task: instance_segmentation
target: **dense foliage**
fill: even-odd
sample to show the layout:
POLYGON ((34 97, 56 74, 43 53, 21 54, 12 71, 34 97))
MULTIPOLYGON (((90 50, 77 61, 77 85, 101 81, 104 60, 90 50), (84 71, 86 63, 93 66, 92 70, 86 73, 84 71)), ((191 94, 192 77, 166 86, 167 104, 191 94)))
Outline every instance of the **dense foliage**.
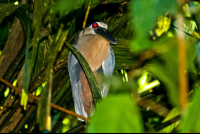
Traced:
POLYGON ((198 122, 200 110, 198 103, 200 94, 199 79, 200 53, 200 2, 196 0, 104 0, 6 0, 0 0, 0 7, 0 107, 0 132, 20 132, 24 133, 43 132, 134 132, 164 132, 168 133, 175 132, 200 132, 199 122, 198 122), (108 96, 104 99, 101 98, 96 80, 89 66, 83 57, 73 46, 77 39, 77 34, 81 29, 96 21, 103 21, 108 24, 108 29, 115 37, 118 44, 112 47, 115 53, 116 63, 108 96), (75 113, 68 73, 67 62, 69 51, 73 51, 79 60, 84 70, 90 84, 95 102, 96 109, 94 115, 89 119, 81 118, 87 121, 86 126, 79 122, 75 113))

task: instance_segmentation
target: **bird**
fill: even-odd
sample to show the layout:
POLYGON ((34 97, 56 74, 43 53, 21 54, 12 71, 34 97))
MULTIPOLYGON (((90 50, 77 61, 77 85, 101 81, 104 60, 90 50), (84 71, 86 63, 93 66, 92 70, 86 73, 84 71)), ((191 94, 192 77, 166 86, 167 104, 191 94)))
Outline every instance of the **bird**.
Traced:
MULTIPOLYGON (((79 32, 76 43, 74 45, 75 48, 81 53, 88 63, 97 81, 99 89, 100 89, 102 98, 104 98, 107 96, 109 89, 110 81, 106 78, 112 77, 115 65, 115 56, 112 48, 110 44, 116 45, 117 43, 115 39, 112 35, 108 30, 108 27, 106 23, 102 21, 98 21, 93 23, 79 32)), ((93 98, 91 89, 86 76, 80 63, 73 53, 71 52, 70 51, 68 58, 68 69, 69 73, 72 92, 73 101, 74 101, 75 112, 80 115, 85 117, 86 118, 90 117, 93 113, 94 109, 94 100, 93 98)), ((85 121, 79 118, 77 119, 83 122, 85 121)))

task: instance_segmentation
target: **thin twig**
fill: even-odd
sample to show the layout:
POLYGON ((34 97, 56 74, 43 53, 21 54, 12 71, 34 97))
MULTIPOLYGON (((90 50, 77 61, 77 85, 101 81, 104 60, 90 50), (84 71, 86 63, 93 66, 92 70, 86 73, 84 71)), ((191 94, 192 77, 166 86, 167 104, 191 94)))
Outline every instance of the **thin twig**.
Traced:
POLYGON ((83 24, 83 27, 82 28, 84 29, 86 25, 87 20, 89 13, 91 5, 91 0, 90 2, 87 9, 85 17, 83 24))
MULTIPOLYGON (((73 116, 77 117, 86 121, 87 122, 90 120, 86 118, 73 112, 63 108, 59 106, 52 103, 51 104, 52 107, 64 112, 73 116)), ((22 91, 20 88, 16 87, 15 88, 12 84, 5 80, 1 78, 0 77, 0 81, 10 87, 19 92, 23 92, 22 91)), ((41 99, 37 97, 29 93, 28 92, 28 96, 34 99, 39 101, 41 99)))
POLYGON ((149 110, 154 112, 163 117, 167 117, 167 116, 169 113, 170 112, 169 109, 168 109, 164 106, 162 106, 162 105, 155 102, 149 99, 141 98, 136 101, 139 106, 146 108, 147 111, 149 111, 149 110))
MULTIPOLYGON (((187 109, 188 97, 188 78, 187 73, 186 56, 186 43, 183 32, 177 31, 178 50, 179 69, 179 82, 180 96, 180 100, 181 108, 182 110, 186 110, 187 109)), ((178 27, 179 29, 183 29, 183 18, 180 13, 179 15, 178 13, 177 17, 178 27)))

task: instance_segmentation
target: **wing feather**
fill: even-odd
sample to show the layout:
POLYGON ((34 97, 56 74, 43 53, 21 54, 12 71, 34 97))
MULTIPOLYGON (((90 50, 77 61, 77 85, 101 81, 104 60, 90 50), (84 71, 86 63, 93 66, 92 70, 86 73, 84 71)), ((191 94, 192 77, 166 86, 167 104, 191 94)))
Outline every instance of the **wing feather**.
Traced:
MULTIPOLYGON (((83 71, 83 70, 80 64, 77 59, 72 52, 70 52, 68 58, 68 67, 70 79, 72 92, 72 96, 74 101, 74 105, 76 113, 85 117, 88 118, 88 116, 86 112, 85 111, 84 107, 81 92, 82 94, 82 89, 80 81, 80 72, 83 71)), ((75 44, 75 48, 77 49, 77 47, 75 44)), ((78 120, 82 121, 84 120, 80 119, 78 120)))
POLYGON ((104 80, 102 87, 104 89, 101 89, 101 93, 103 97, 106 97, 108 93, 110 84, 110 78, 111 78, 114 71, 115 65, 115 56, 111 46, 110 47, 110 55, 102 64, 103 74, 107 77, 106 80, 105 82, 104 80))

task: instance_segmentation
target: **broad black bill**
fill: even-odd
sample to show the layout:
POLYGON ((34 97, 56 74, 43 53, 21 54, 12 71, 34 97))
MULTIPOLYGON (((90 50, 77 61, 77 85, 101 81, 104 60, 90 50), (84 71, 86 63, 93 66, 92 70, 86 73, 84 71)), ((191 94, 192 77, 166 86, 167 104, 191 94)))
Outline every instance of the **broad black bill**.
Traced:
POLYGON ((115 39, 109 31, 101 27, 99 27, 94 30, 96 34, 100 35, 101 36, 110 42, 111 44, 116 45, 117 43, 115 39))

